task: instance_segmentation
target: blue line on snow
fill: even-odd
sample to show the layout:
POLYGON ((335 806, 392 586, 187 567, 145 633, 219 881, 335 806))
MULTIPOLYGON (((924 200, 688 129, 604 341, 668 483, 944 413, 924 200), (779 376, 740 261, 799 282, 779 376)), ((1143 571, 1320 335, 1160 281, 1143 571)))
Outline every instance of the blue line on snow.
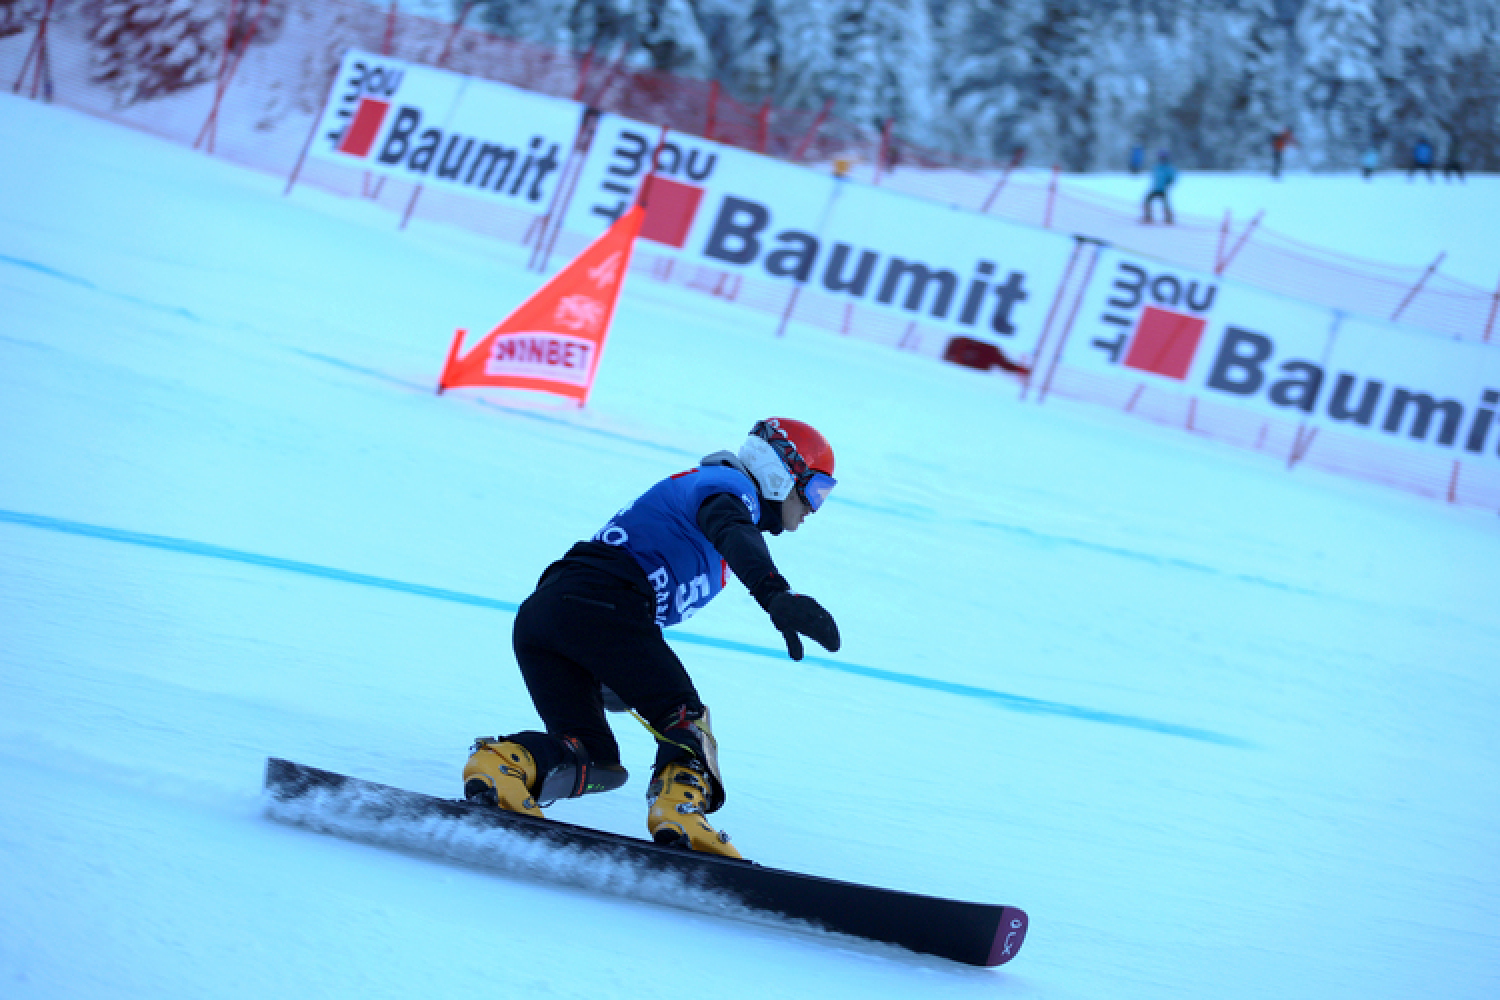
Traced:
MULTIPOLYGON (((49 531, 234 562, 511 613, 517 612, 519 604, 454 591, 227 548, 200 542, 110 528, 62 519, 0 509, 0 521, 49 531)), ((1211 731, 1135 716, 1118 714, 846 662, 817 656, 808 656, 801 663, 868 678, 980 700, 1015 712, 1058 716, 1181 737, 1198 741, 1243 748, 1253 746, 1244 740, 1211 731)), ((784 649, 689 633, 671 633, 671 640, 776 659, 785 657, 784 649)))

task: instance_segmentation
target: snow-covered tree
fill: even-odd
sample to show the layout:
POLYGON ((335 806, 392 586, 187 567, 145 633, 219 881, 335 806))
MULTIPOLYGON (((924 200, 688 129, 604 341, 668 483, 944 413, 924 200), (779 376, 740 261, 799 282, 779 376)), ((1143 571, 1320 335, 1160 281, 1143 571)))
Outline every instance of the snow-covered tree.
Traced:
POLYGON ((93 79, 113 89, 120 107, 177 91, 214 79, 224 47, 225 11, 219 4, 207 5, 188 0, 103 0, 91 28, 93 79))
POLYGON ((1470 167, 1500 167, 1500 7, 1485 0, 480 0, 478 22, 515 38, 613 57, 625 53, 628 68, 651 68, 718 82, 743 104, 814 110, 831 101, 838 117, 871 130, 890 120, 899 138, 999 162, 1026 146, 1028 162, 1058 162, 1072 169, 1119 169, 1134 145, 1170 150, 1180 166, 1207 168, 1265 168, 1273 132, 1295 128, 1301 163, 1349 169, 1368 142, 1382 143, 1388 162, 1422 133, 1441 145, 1458 140, 1470 167))

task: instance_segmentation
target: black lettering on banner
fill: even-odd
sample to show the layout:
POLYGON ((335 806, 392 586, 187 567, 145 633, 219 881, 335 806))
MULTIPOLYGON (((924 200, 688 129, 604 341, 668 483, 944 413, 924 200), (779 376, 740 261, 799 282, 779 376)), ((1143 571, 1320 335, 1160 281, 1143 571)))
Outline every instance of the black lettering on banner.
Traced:
POLYGON ((630 149, 623 145, 617 145, 611 152, 618 160, 609 164, 605 172, 621 177, 634 178, 643 171, 645 162, 645 155, 650 146, 650 142, 645 136, 623 129, 619 136, 622 143, 630 143, 630 149))
POLYGON ((432 128, 426 130, 421 134, 420 141, 409 157, 407 164, 408 170, 415 173, 427 173, 443 137, 443 133, 440 129, 432 128))
POLYGON ((750 264, 760 253, 759 233, 770 223, 770 213, 766 207, 758 203, 726 195, 714 223, 703 252, 704 256, 734 264, 750 264))
POLYGON ((777 239, 785 245, 768 254, 764 265, 767 273, 780 277, 787 277, 799 282, 805 282, 811 272, 819 247, 818 239, 809 233, 791 230, 777 234, 777 239))
POLYGON ((1283 372, 1299 374, 1300 378, 1284 378, 1273 383, 1268 393, 1270 400, 1277 405, 1299 408, 1310 414, 1314 409, 1324 376, 1323 370, 1317 365, 1303 361, 1291 361, 1280 366, 1283 372))
POLYGON ((689 151, 684 170, 689 179, 700 182, 705 181, 711 174, 716 163, 717 152, 706 153, 703 164, 698 165, 699 149, 694 148, 689 151))
POLYGON ((978 311, 983 302, 984 295, 988 287, 987 279, 995 273, 996 266, 992 261, 982 260, 976 264, 977 275, 973 277, 960 314, 959 322, 970 325, 976 322, 978 311))
POLYGON ((866 249, 861 251, 854 275, 850 278, 845 278, 845 263, 852 249, 847 243, 836 243, 833 247, 828 261, 825 267, 822 281, 824 288, 834 292, 847 291, 851 296, 860 297, 864 295, 878 258, 877 252, 866 249))
POLYGON ((1273 353, 1273 345, 1268 337, 1232 326, 1228 326, 1207 382, 1209 388, 1244 396, 1253 395, 1260 387, 1265 377, 1261 366, 1273 353))
POLYGON ((421 124, 421 113, 418 109, 403 105, 398 112, 386 140, 378 156, 379 162, 392 165, 400 163, 408 152, 410 137, 421 124))
POLYGON ((476 140, 455 135, 451 135, 448 140, 439 164, 437 175, 440 179, 458 180, 464 164, 476 140), (453 154, 462 139, 462 147, 455 161, 453 154))
POLYGON ((1134 280, 1128 283, 1117 276, 1111 287, 1127 294, 1128 298, 1111 297, 1106 303, 1110 308, 1122 310, 1132 310, 1141 304, 1146 283, 1147 274, 1143 269, 1125 261, 1119 261, 1119 272, 1133 274, 1134 280))
POLYGON ((1109 353, 1111 363, 1118 363, 1123 354, 1130 335, 1130 328, 1133 322, 1131 318, 1119 316, 1107 312, 1101 319, 1105 322, 1120 328, 1120 332, 1111 339, 1100 337, 1093 340, 1091 346, 1104 350, 1109 353))
POLYGON ((1487 435, 1496 413, 1491 407, 1500 402, 1500 392, 1486 389, 1482 396, 1483 405, 1476 411, 1476 415, 1465 445, 1466 450, 1475 453, 1482 453, 1487 435))
POLYGON ((1366 380, 1358 406, 1352 410, 1348 406, 1349 394, 1357 379, 1355 375, 1347 373, 1340 373, 1336 381, 1335 386, 1328 408, 1329 416, 1335 420, 1344 421, 1352 420, 1361 426, 1369 426, 1377 406, 1383 385, 1380 381, 1366 380))
POLYGON ((494 184, 494 190, 500 190, 508 177, 517 157, 518 149, 489 143, 483 143, 470 168, 467 183, 483 188, 490 188, 490 178, 496 167, 500 166, 500 173, 494 184))
POLYGON ((910 276, 910 283, 902 306, 909 311, 919 311, 928 286, 934 279, 939 285, 931 312, 934 317, 945 318, 957 285, 957 276, 951 271, 931 268, 920 262, 910 262, 894 256, 888 260, 884 279, 876 300, 883 304, 890 304, 895 298, 903 277, 910 276))
POLYGON ((1440 402, 1429 394, 1398 388, 1393 391, 1391 403, 1382 429, 1392 433, 1399 433, 1407 407, 1415 407, 1416 414, 1411 424, 1410 437, 1425 441, 1434 413, 1439 412, 1443 413, 1443 423, 1438 439, 1439 444, 1451 446, 1463 421, 1464 408, 1457 400, 1444 400, 1440 402))
POLYGON ((997 334, 1010 335, 1015 333, 1015 328, 1011 320, 1011 311, 1016 303, 1027 300, 1028 295, 1023 286, 1023 275, 1019 272, 1011 271, 1004 284, 993 288, 997 298, 996 308, 991 320, 991 329, 997 334))
POLYGON ((1152 297, 1158 303, 1165 306, 1176 307, 1182 295, 1182 288, 1181 283, 1176 276, 1169 273, 1164 273, 1155 277, 1151 284, 1152 297))

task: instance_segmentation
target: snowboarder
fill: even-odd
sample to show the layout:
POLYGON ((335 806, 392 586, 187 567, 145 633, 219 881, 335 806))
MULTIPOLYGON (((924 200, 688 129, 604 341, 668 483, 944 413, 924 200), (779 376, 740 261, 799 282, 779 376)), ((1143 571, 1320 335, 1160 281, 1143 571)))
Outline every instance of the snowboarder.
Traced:
POLYGON ((834 618, 812 598, 793 592, 774 564, 761 532, 795 531, 809 514, 820 509, 835 484, 833 450, 821 433, 799 420, 772 418, 757 422, 738 454, 722 451, 708 456, 696 467, 664 479, 618 513, 592 540, 579 542, 543 573, 535 591, 519 608, 513 631, 514 654, 545 730, 477 740, 463 772, 465 798, 507 810, 542 816, 538 803, 620 788, 627 776, 604 710, 631 711, 656 737, 658 749, 648 793, 647 827, 654 841, 732 857, 740 854, 705 818, 726 800, 708 713, 681 661, 663 638, 662 629, 688 619, 723 589, 729 570, 745 584, 784 637, 790 657, 802 660, 804 635, 833 652, 841 647, 834 618))
POLYGON ((1144 216, 1143 223, 1153 223, 1152 202, 1159 199, 1162 205, 1165 223, 1169 225, 1173 224, 1173 215, 1167 193, 1176 178, 1176 171, 1170 160, 1170 153, 1166 150, 1161 150, 1158 155, 1158 161, 1153 168, 1150 188, 1143 205, 1144 216))
POLYGON ((1364 180, 1369 181, 1379 167, 1380 161, 1380 155, 1377 147, 1372 144, 1364 152, 1361 157, 1361 172, 1364 180))

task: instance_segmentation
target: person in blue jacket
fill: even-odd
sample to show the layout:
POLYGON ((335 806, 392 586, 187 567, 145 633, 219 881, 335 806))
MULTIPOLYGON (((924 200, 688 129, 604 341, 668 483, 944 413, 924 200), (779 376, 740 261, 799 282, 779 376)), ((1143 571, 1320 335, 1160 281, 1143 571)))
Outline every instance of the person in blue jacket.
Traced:
POLYGON ((733 857, 741 855, 705 818, 726 800, 708 713, 682 663, 663 637, 662 630, 687 620, 721 592, 731 571, 766 611, 793 659, 802 660, 804 635, 831 651, 840 649, 840 636, 834 618, 813 598, 795 593, 777 570, 762 534, 796 530, 807 516, 821 508, 835 484, 833 450, 821 433, 799 420, 772 418, 757 422, 738 454, 722 451, 706 457, 698 466, 665 478, 617 514, 591 540, 578 543, 548 568, 517 614, 512 637, 516 659, 544 729, 476 741, 463 773, 465 798, 499 808, 542 817, 539 804, 620 787, 628 777, 604 711, 632 711, 654 734, 658 748, 648 793, 647 827, 655 842, 733 857))

